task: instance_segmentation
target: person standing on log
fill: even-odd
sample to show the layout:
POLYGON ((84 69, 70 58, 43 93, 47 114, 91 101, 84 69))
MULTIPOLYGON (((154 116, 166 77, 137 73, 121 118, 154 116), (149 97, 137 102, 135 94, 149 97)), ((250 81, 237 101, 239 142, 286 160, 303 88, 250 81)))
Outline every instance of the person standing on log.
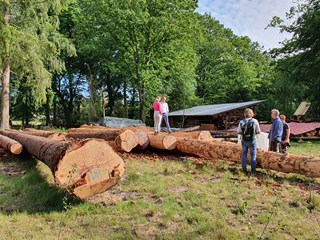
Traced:
POLYGON ((286 121, 286 116, 284 115, 280 115, 280 118, 283 124, 283 130, 281 142, 280 147, 280 152, 282 153, 286 153, 288 145, 289 147, 290 145, 290 127, 288 123, 286 121))
POLYGON ((259 132, 261 132, 259 124, 257 120, 253 118, 254 114, 252 110, 253 109, 247 108, 244 113, 244 115, 245 119, 241 120, 239 124, 236 132, 242 136, 241 140, 242 146, 242 170, 246 175, 247 173, 247 160, 248 150, 250 150, 251 160, 251 173, 254 174, 256 173, 256 160, 257 150, 256 135, 261 133, 259 132))
POLYGON ((153 103, 154 115, 154 135, 157 135, 161 130, 161 121, 162 117, 161 106, 160 102, 161 98, 159 95, 156 99, 157 100, 153 103))
POLYGON ((282 138, 283 128, 283 124, 279 117, 280 113, 279 110, 275 109, 274 108, 271 112, 271 116, 273 120, 272 126, 270 131, 269 133, 270 149, 268 150, 275 152, 279 152, 280 143, 282 138))
POLYGON ((168 105, 166 101, 166 96, 162 96, 161 105, 162 116, 162 120, 160 126, 161 126, 163 120, 165 120, 165 123, 169 133, 171 133, 171 130, 169 122, 169 109, 168 105))

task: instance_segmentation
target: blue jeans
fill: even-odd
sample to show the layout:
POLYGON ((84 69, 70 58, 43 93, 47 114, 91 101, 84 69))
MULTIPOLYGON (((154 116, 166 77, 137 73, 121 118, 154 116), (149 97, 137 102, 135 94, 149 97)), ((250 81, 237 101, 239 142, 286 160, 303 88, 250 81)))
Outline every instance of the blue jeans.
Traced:
POLYGON ((163 113, 162 118, 164 121, 165 119, 166 127, 167 127, 169 132, 171 131, 168 117, 168 113, 163 113))
POLYGON ((256 164, 257 146, 255 139, 254 141, 249 141, 251 142, 246 141, 242 141, 242 168, 243 172, 247 172, 247 159, 248 151, 250 148, 251 162, 251 172, 254 173, 256 172, 256 164))

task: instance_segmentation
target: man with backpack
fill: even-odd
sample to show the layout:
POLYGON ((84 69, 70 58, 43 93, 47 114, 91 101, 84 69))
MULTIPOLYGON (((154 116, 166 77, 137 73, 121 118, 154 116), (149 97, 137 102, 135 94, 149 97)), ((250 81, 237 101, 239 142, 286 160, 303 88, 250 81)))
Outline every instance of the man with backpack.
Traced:
POLYGON ((247 158, 248 152, 250 149, 251 163, 251 173, 254 174, 256 173, 256 158, 257 150, 256 135, 261 133, 259 132, 261 132, 259 124, 257 120, 253 118, 254 114, 252 110, 253 109, 249 108, 245 109, 244 115, 245 119, 241 120, 237 129, 237 133, 242 136, 241 137, 242 149, 242 171, 247 174, 247 158))

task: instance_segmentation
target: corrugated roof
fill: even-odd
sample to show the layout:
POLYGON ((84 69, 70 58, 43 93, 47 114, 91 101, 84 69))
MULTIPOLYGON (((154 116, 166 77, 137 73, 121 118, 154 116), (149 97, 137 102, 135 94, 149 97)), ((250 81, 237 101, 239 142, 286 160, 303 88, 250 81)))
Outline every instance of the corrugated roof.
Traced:
MULTIPOLYGON (((290 131, 292 135, 299 135, 312 131, 316 129, 320 129, 320 122, 313 122, 305 123, 295 122, 291 122, 289 123, 288 123, 290 127, 290 131)), ((260 124, 261 131, 264 132, 269 132, 271 128, 271 124, 260 124)), ((232 130, 236 132, 236 128, 232 130)))
POLYGON ((266 100, 262 100, 258 101, 252 101, 248 102, 236 103, 219 104, 209 105, 199 106, 181 110, 175 111, 168 114, 171 116, 207 116, 214 115, 230 111, 255 105, 259 103, 263 102, 266 100))

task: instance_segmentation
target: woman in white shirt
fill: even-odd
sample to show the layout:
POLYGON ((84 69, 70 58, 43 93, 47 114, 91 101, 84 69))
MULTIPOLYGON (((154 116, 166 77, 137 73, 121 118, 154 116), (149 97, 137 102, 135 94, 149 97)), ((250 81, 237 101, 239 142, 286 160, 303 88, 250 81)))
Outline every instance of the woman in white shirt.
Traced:
MULTIPOLYGON (((166 96, 163 96, 162 99, 161 103, 159 104, 161 104, 162 120, 165 120, 166 126, 169 132, 170 134, 171 132, 171 130, 168 117, 169 112, 169 108, 167 103, 166 102, 166 96)), ((161 122, 162 124, 162 121, 161 122)))

